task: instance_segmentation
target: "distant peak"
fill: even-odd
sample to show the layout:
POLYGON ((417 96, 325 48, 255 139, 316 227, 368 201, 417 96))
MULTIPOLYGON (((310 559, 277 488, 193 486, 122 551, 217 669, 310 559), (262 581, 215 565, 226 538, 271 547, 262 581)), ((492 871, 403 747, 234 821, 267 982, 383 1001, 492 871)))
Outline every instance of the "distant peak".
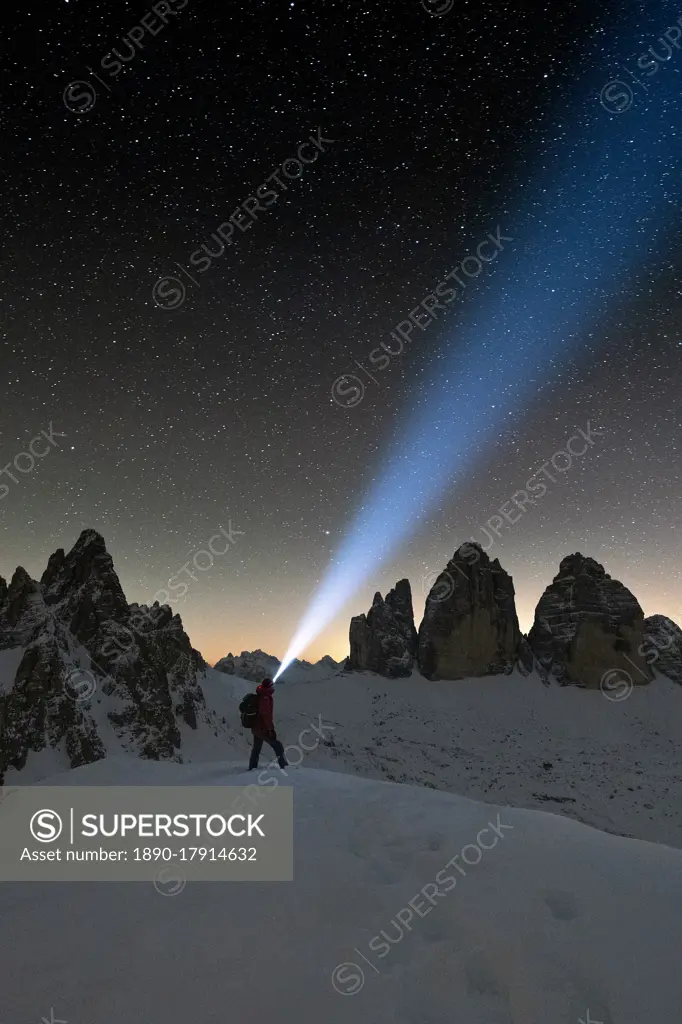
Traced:
POLYGON ((14 572, 10 583, 9 590, 10 595, 21 589, 24 589, 32 586, 37 588, 37 584, 22 566, 18 566, 14 572))

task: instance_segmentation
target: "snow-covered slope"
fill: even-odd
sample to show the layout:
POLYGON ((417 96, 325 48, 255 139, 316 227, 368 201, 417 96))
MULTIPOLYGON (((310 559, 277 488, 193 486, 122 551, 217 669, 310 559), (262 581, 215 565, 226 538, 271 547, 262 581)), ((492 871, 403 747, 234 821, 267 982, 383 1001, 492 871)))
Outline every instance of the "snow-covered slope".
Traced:
MULTIPOLYGON (((228 677, 211 669, 207 669, 196 675, 197 694, 205 693, 206 705, 197 701, 196 717, 193 728, 180 718, 176 720, 177 736, 180 744, 172 754, 179 762, 189 762, 222 759, 234 751, 241 755, 244 743, 244 731, 241 727, 237 707, 242 697, 253 685, 236 677, 228 677)), ((125 702, 99 689, 77 707, 101 742, 101 756, 140 755, 140 745, 129 734, 112 726, 110 714, 118 715, 125 710, 125 702)), ((4 780, 6 785, 22 785, 31 784, 71 766, 67 741, 64 737, 53 744, 47 743, 43 749, 29 752, 25 764, 21 770, 11 767, 6 770, 4 780)))
MULTIPOLYGON (((550 810, 612 833, 682 847, 682 767, 678 755, 682 707, 682 689, 663 676, 620 701, 607 700, 600 692, 544 685, 535 674, 432 683, 415 674, 411 679, 387 680, 369 673, 335 674, 326 680, 292 682, 276 688, 275 723, 292 762, 376 779, 412 783, 499 804, 550 810)), ((180 744, 176 757, 185 764, 232 759, 247 764, 252 736, 240 726, 237 706, 243 694, 254 689, 254 682, 208 668, 196 677, 206 705, 199 710, 196 730, 179 720, 180 744)), ((70 766, 62 745, 32 753, 22 771, 7 771, 6 784, 31 783, 70 766)), ((109 704, 98 691, 87 705, 109 757, 132 753, 108 722, 109 704)), ((260 766, 267 765, 271 753, 266 747, 260 766)))
MULTIPOLYGON (((191 883, 173 895, 163 895, 150 883, 5 884, 0 889, 0 909, 6 941, 0 963, 3 1022, 62 1021, 72 1024, 193 1024, 278 1022, 282 1024, 546 1024, 645 1024, 679 1024, 682 995, 679 951, 682 946, 682 853, 669 848, 611 836, 549 813, 498 808, 443 793, 300 768, 288 775, 295 790, 295 881, 290 883, 191 883)), ((232 763, 200 767, 109 758, 50 780, 51 784, 241 785, 254 779, 232 763)))
MULTIPOLYGON (((665 677, 658 677, 647 687, 637 687, 623 701, 608 700, 598 691, 543 685, 535 673, 448 682, 429 682, 416 674, 410 679, 388 680, 372 674, 350 673, 310 686, 295 683, 276 689, 275 716, 279 737, 287 744, 297 744, 301 731, 320 719, 334 727, 312 752, 305 753, 304 765, 432 787, 495 803, 550 810, 615 833, 682 847, 682 765, 679 754, 682 713, 682 688, 665 677)), ((297 761, 302 753, 289 750, 288 757, 297 761)))

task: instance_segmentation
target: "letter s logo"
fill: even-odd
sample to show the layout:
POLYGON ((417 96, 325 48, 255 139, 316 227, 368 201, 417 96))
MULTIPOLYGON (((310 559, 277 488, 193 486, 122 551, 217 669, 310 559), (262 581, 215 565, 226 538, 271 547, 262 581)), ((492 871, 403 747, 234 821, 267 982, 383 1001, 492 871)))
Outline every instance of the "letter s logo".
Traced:
POLYGON ((43 809, 34 813, 30 821, 30 830, 33 838, 40 842, 46 843, 51 842, 58 838, 62 830, 62 822, 60 817, 55 811, 48 809, 43 809))
POLYGON ((186 296, 186 290, 182 281, 174 277, 165 277, 159 279, 155 284, 152 291, 153 299, 156 305, 160 308, 170 310, 178 308, 184 301, 186 296))
POLYGON ((351 408, 357 405, 362 401, 365 392, 365 388, 364 384, 357 375, 349 374, 343 374, 335 380, 332 389, 332 398, 339 405, 344 408, 351 408), (351 386, 346 386, 348 381, 351 386))
POLYGON ((88 112, 95 106, 97 95, 93 85, 88 81, 82 80, 78 80, 71 83, 64 89, 62 97, 65 106, 71 113, 82 114, 88 112))

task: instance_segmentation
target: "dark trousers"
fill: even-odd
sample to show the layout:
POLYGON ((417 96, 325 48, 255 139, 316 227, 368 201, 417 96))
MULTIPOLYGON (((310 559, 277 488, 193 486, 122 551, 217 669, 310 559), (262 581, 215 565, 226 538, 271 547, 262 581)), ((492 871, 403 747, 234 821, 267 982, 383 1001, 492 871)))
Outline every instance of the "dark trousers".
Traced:
POLYGON ((284 754, 284 748, 282 744, 276 737, 272 738, 267 736, 257 735, 254 731, 253 736, 253 744, 250 757, 249 765, 249 769, 253 769, 257 768, 260 755, 264 741, 268 743, 272 748, 277 758, 280 767, 284 768, 287 764, 284 754))

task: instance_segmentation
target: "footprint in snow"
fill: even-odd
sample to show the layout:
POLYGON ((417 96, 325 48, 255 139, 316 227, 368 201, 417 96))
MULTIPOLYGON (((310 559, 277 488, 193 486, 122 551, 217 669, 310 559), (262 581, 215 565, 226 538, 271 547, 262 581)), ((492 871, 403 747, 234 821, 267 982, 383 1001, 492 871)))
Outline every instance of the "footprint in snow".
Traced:
POLYGON ((562 921, 570 921, 579 918, 581 914, 576 898, 571 892, 559 890, 549 890, 544 893, 545 902, 555 919, 562 921))

